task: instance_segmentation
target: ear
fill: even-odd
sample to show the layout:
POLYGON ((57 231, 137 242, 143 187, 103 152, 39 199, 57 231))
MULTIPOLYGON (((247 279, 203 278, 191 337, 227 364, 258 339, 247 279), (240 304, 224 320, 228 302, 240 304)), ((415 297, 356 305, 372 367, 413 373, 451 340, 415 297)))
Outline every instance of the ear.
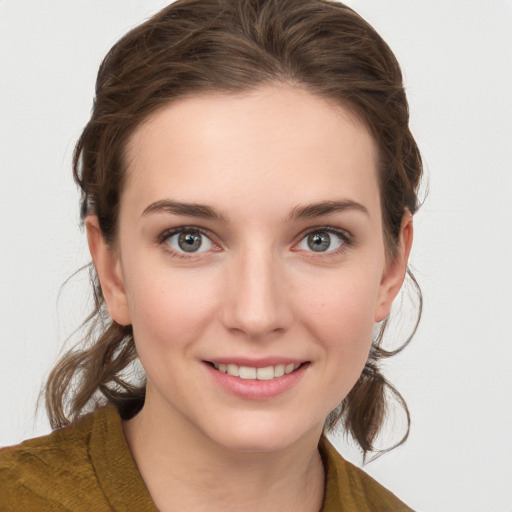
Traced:
POLYGON ((89 248, 100 282, 103 294, 110 317, 116 322, 121 325, 129 325, 131 322, 123 279, 122 270, 118 252, 107 244, 100 229, 98 219, 96 215, 91 214, 86 217, 85 223, 89 248))
POLYGON ((375 322, 380 322, 389 315, 393 301, 397 295, 403 283, 406 274, 408 261, 413 239, 413 220, 412 215, 409 210, 405 210, 402 220, 398 240, 398 251, 393 260, 388 263, 382 277, 380 285, 377 306, 375 312, 375 322))

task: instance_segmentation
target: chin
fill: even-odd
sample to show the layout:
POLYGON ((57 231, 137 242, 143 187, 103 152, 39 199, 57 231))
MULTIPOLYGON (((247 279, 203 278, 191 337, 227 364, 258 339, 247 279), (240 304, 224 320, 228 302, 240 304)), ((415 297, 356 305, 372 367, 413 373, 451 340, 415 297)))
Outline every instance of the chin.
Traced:
POLYGON ((323 421, 317 426, 306 429, 303 422, 298 422, 295 427, 291 421, 283 421, 282 417, 277 421, 270 418, 255 418, 251 415, 247 418, 238 418, 227 425, 215 427, 211 424, 207 434, 209 438, 218 444, 231 451, 243 453, 265 453, 281 451, 306 438, 320 438, 323 426, 323 421))

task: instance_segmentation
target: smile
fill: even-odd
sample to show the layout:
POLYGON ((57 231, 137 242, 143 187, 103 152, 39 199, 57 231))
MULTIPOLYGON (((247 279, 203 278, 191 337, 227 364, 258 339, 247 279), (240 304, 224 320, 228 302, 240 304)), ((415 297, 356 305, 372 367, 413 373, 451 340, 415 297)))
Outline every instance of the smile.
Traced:
POLYGON ((270 366, 258 368, 247 366, 240 366, 236 364, 220 364, 212 363, 213 367, 217 370, 223 373, 246 380, 270 380, 287 375, 298 369, 301 365, 300 363, 292 364, 278 364, 274 366, 270 366))
POLYGON ((273 360, 268 360, 261 359, 257 361, 253 360, 239 360, 235 362, 227 360, 213 362, 207 360, 203 361, 208 372, 217 384, 225 391, 242 399, 257 400, 271 399, 296 387, 308 372, 312 361, 288 360, 277 358, 273 360))

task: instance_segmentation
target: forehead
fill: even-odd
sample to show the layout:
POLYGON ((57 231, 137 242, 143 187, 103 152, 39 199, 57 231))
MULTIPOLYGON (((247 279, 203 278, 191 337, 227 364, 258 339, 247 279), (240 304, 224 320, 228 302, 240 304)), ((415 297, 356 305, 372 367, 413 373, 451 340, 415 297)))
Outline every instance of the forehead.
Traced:
POLYGON ((190 97, 169 104, 148 118, 133 134, 127 147, 128 172, 123 198, 142 210, 151 202, 168 196, 181 201, 216 203, 222 209, 237 205, 258 212, 264 208, 310 203, 327 199, 347 198, 369 204, 366 208, 379 210, 376 145, 365 126, 347 109, 300 89, 287 86, 269 86, 238 95, 213 93, 190 97))

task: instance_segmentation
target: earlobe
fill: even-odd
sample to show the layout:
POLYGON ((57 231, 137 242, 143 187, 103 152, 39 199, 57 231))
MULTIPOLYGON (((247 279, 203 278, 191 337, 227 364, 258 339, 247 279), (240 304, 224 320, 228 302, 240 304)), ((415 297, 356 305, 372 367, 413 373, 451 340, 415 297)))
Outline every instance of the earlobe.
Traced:
POLYGON ((85 223, 89 248, 100 282, 105 301, 110 317, 116 322, 121 325, 129 325, 131 322, 123 279, 122 271, 117 251, 107 245, 100 228, 98 220, 96 215, 91 214, 86 217, 85 223))
POLYGON ((413 218, 409 210, 405 210, 402 220, 399 234, 398 245, 398 252, 393 260, 387 265, 382 277, 375 315, 375 322, 380 322, 389 315, 392 304, 399 292, 405 278, 409 256, 411 250, 413 238, 413 218))

